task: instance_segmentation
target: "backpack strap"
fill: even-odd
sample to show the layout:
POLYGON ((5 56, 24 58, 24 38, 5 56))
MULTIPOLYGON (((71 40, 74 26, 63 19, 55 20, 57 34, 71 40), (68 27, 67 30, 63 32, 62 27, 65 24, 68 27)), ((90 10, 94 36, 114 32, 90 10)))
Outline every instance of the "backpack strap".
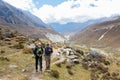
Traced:
POLYGON ((43 50, 44 49, 41 48, 37 49, 36 54, 43 54, 43 50))

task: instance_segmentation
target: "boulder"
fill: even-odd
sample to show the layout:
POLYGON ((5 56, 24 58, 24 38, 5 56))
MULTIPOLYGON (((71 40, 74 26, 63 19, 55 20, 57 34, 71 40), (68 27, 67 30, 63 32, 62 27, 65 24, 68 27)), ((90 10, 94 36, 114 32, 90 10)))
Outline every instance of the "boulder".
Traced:
POLYGON ((73 59, 73 61, 75 64, 79 64, 81 62, 77 59, 73 59))
POLYGON ((11 41, 11 38, 5 38, 4 41, 11 41))
POLYGON ((101 58, 101 54, 100 54, 93 50, 91 50, 89 54, 91 56, 94 58, 101 58))
POLYGON ((77 49, 75 50, 77 54, 78 53, 82 55, 84 55, 84 52, 82 50, 77 49))
POLYGON ((74 55, 71 55, 67 57, 70 59, 78 59, 78 56, 74 55))

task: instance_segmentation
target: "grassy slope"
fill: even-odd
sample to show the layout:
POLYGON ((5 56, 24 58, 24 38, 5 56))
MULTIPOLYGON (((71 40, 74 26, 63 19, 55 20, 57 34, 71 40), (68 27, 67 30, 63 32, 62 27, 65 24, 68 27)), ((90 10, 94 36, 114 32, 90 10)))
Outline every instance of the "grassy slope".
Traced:
MULTIPOLYGON (((50 75, 49 73, 45 72, 44 72, 43 76, 43 80, 89 80, 90 78, 91 71, 90 73, 90 71, 85 69, 80 65, 76 65, 71 68, 73 69, 71 69, 74 74, 75 75, 70 75, 68 72, 65 64, 61 64, 63 65, 61 67, 55 66, 57 65, 52 65, 51 69, 53 70, 57 70, 58 71, 60 75, 59 74, 59 78, 55 78, 50 75)), ((72 47, 77 48, 79 48, 86 52, 90 51, 89 50, 89 49, 82 48, 74 46, 72 47)), ((57 61, 56 60, 55 57, 52 61, 53 62, 57 61)))
POLYGON ((89 80, 90 78, 90 72, 89 71, 84 69, 84 68, 79 65, 75 65, 72 69, 72 72, 75 74, 73 75, 68 74, 67 69, 63 63, 61 68, 60 68, 55 65, 52 66, 52 70, 58 70, 58 71, 60 74, 58 79, 53 77, 51 77, 51 75, 45 72, 44 75, 43 79, 46 80, 89 80))
POLYGON ((7 46, 0 46, 1 47, 0 50, 1 52, 2 50, 6 52, 4 53, 0 53, 0 56, 5 57, 10 60, 8 61, 4 60, 0 60, 0 78, 11 78, 11 79, 13 78, 21 80, 27 80, 28 77, 33 70, 34 60, 32 57, 32 54, 24 54, 21 49, 14 49, 10 48, 7 46), (17 67, 10 67, 10 65, 14 65, 17 67))

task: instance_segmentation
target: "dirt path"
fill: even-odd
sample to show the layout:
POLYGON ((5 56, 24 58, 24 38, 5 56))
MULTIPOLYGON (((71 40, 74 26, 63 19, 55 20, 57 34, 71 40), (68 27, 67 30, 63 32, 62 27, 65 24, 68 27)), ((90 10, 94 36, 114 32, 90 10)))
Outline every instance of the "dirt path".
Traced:
MULTIPOLYGON (((42 78, 43 76, 41 72, 35 72, 35 69, 33 69, 33 71, 30 76, 29 79, 30 80, 44 80, 42 78)), ((52 58, 53 60, 56 56, 57 50, 54 50, 53 54, 52 52, 52 58)), ((45 70, 45 59, 43 55, 43 73, 45 70)))
POLYGON ((30 80, 42 80, 42 73, 38 72, 37 73, 34 71, 33 71, 29 79, 30 80))

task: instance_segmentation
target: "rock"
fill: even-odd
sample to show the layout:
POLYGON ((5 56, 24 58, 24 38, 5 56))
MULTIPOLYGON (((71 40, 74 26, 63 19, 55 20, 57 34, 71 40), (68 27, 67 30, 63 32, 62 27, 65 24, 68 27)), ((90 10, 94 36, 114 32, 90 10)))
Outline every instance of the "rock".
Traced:
POLYGON ((26 72, 27 70, 26 69, 22 69, 22 72, 26 72))
POLYGON ((114 77, 119 76, 119 72, 117 71, 115 71, 110 74, 114 77))
POLYGON ((32 48, 31 49, 35 48, 35 45, 33 44, 28 45, 28 48, 32 48))
POLYGON ((101 58, 101 54, 100 54, 93 50, 91 50, 89 54, 91 56, 94 58, 101 58))
POLYGON ((9 68, 18 68, 18 66, 13 64, 11 64, 10 63, 9 68))
POLYGON ((74 55, 71 55, 67 57, 70 59, 78 59, 78 56, 74 55))
POLYGON ((84 52, 82 50, 76 49, 75 51, 80 54, 83 55, 84 55, 84 52))
POLYGON ((75 64, 79 64, 81 62, 77 59, 73 59, 73 61, 75 64))
POLYGON ((109 72, 108 71, 108 67, 103 66, 105 65, 100 64, 96 66, 98 70, 102 72, 103 73, 109 72))
POLYGON ((66 68, 69 69, 71 69, 73 65, 71 64, 66 64, 66 68))
POLYGON ((59 74, 61 74, 56 70, 51 70, 50 73, 51 76, 55 78, 59 78, 59 74))
POLYGON ((11 41, 11 38, 5 38, 4 41, 11 41))
POLYGON ((67 69, 67 71, 70 75, 74 75, 73 71, 71 69, 67 69))

